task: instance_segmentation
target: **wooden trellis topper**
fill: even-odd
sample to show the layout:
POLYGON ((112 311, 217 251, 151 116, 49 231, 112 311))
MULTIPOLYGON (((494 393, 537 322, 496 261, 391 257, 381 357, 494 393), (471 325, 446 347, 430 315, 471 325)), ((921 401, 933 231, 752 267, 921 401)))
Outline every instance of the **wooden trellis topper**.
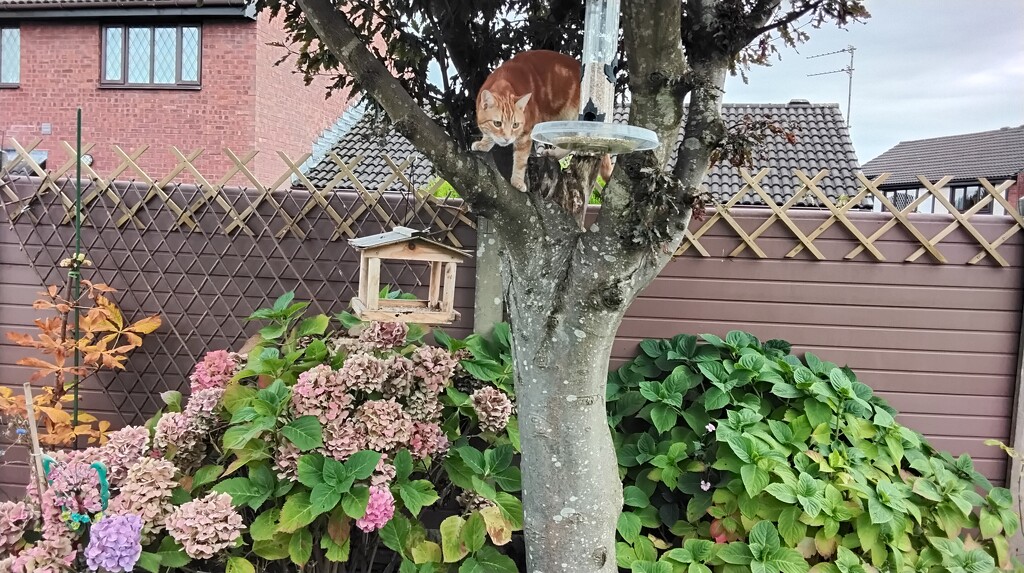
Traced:
POLYGON ((360 252, 360 274, 358 296, 351 300, 351 305, 357 317, 366 320, 401 322, 412 322, 422 324, 448 324, 458 319, 460 314, 454 307, 455 286, 457 266, 469 257, 468 253, 425 238, 425 232, 398 225, 390 232, 349 240, 350 244, 360 252), (429 300, 393 299, 379 299, 381 260, 421 261, 430 265, 429 300))

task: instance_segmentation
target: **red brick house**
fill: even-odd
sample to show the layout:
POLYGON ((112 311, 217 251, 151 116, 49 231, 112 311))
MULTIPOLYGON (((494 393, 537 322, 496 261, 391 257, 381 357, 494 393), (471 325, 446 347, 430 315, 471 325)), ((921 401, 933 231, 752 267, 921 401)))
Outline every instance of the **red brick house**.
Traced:
POLYGON ((0 129, 4 149, 12 149, 11 137, 24 145, 41 138, 38 157, 52 156, 50 168, 66 158, 60 141, 75 141, 75 107, 83 108, 83 142, 97 144, 90 155, 98 174, 111 173, 122 161, 112 147, 117 144, 128 153, 148 144, 149 148, 138 164, 152 175, 162 176, 178 162, 171 150, 172 145, 186 153, 202 147, 205 151, 197 162, 204 175, 215 178, 233 165, 221 150, 227 146, 239 156, 253 150, 261 151, 249 165, 260 179, 272 183, 287 168, 276 152, 281 150, 293 159, 312 151, 314 140, 344 112, 347 93, 325 100, 326 80, 306 86, 291 64, 273 65, 286 51, 269 43, 286 41, 280 21, 271 21, 266 14, 257 15, 241 0, 0 0, 0 129))

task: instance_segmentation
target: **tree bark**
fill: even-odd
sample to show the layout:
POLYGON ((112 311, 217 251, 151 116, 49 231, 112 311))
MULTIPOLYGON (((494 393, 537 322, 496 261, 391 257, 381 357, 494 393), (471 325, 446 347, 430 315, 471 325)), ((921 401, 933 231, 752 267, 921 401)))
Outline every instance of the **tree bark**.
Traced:
MULTIPOLYGON (((567 213, 555 196, 579 186, 579 174, 567 171, 558 176, 540 164, 554 159, 531 158, 530 173, 548 174, 539 181, 530 180, 534 192, 522 195, 532 209, 538 233, 527 233, 498 216, 493 225, 502 245, 501 262, 505 299, 512 327, 512 344, 522 445, 523 495, 528 572, 533 573, 587 573, 616 571, 615 530, 622 503, 622 488, 605 408, 605 394, 609 360, 617 329, 628 306, 671 257, 677 241, 669 249, 638 247, 623 239, 623 233, 592 226, 584 232, 575 213, 567 213)), ((683 204, 684 218, 690 209, 683 204)))

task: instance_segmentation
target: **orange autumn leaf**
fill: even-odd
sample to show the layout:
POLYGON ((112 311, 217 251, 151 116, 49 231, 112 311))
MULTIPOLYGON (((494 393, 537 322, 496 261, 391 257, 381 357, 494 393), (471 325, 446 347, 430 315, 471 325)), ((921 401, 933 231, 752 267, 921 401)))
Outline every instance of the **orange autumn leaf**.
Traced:
POLYGON ((152 315, 137 321, 125 330, 144 335, 152 333, 161 325, 162 321, 159 315, 152 315))

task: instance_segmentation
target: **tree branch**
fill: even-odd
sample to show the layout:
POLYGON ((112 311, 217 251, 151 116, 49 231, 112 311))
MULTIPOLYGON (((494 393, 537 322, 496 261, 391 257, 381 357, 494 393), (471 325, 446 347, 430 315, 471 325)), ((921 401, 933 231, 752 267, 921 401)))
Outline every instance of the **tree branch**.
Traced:
MULTIPOLYGON (((658 171, 663 168, 677 139, 682 118, 682 101, 689 88, 687 78, 688 66, 684 56, 680 37, 681 3, 677 0, 652 0, 641 2, 624 2, 622 15, 624 46, 630 69, 629 84, 631 95, 630 124, 650 129, 656 133, 661 145, 654 153, 654 162, 658 171)), ((636 191, 640 186, 650 185, 635 178, 642 177, 636 169, 625 168, 627 164, 636 162, 640 159, 624 155, 619 162, 621 169, 616 169, 602 196, 602 207, 598 221, 600 232, 622 235, 630 210, 638 210, 636 191)))
POLYGON ((518 199, 520 194, 500 174, 492 161, 460 151, 455 143, 419 106, 380 60, 374 56, 356 34, 347 16, 328 0, 296 0, 304 15, 323 43, 341 63, 345 70, 359 81, 368 95, 375 99, 391 118, 397 130, 410 140, 432 163, 437 170, 467 199, 478 214, 490 217, 501 210, 509 214, 522 212, 524 202, 518 199))

